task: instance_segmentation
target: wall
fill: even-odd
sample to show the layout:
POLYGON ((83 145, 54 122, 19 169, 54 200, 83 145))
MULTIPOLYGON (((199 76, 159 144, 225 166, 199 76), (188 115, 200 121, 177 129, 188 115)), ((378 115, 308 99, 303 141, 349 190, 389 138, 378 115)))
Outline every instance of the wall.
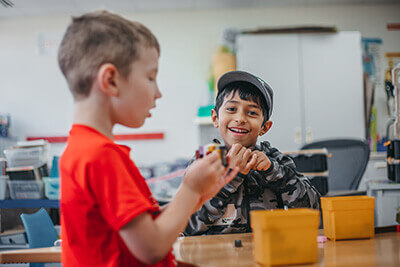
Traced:
MULTIPOLYGON (((339 30, 359 30, 364 37, 378 37, 383 39, 382 51, 400 51, 400 32, 387 32, 386 23, 399 21, 400 5, 354 6, 294 7, 247 9, 160 12, 150 13, 120 13, 131 19, 140 21, 149 27, 157 36, 161 44, 160 72, 158 80, 163 96, 157 103, 157 108, 142 129, 134 130, 117 127, 115 133, 162 131, 166 134, 163 141, 140 141, 126 143, 133 147, 132 157, 140 165, 183 157, 190 157, 196 148, 198 137, 197 127, 193 121, 199 105, 204 105, 208 103, 207 79, 212 55, 221 38, 221 33, 225 28, 234 27, 241 29, 253 29, 257 27, 292 25, 336 25, 339 30)), ((71 19, 67 16, 43 16, 39 17, 13 18, 0 19, 0 112, 9 112, 12 117, 11 133, 23 140, 24 136, 47 135, 66 135, 72 122, 72 101, 65 82, 58 68, 54 51, 44 55, 38 54, 38 34, 62 34, 71 19)), ((378 128, 383 133, 386 122, 385 113, 385 92, 377 92, 375 101, 379 108, 378 121, 378 128)), ((62 153, 64 145, 54 145, 54 154, 62 153)))

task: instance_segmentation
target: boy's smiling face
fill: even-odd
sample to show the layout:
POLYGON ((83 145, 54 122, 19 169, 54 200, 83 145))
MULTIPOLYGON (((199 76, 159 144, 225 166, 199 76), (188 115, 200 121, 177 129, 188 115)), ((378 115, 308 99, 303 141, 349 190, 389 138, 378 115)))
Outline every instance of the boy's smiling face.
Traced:
POLYGON ((254 148, 257 141, 258 136, 261 136, 267 132, 272 125, 272 121, 268 121, 263 124, 264 118, 261 106, 254 102, 241 99, 238 92, 233 92, 226 96, 223 103, 220 108, 218 113, 214 110, 212 110, 212 119, 215 127, 219 129, 220 134, 224 141, 226 146, 229 148, 234 144, 240 144, 248 148, 254 148))

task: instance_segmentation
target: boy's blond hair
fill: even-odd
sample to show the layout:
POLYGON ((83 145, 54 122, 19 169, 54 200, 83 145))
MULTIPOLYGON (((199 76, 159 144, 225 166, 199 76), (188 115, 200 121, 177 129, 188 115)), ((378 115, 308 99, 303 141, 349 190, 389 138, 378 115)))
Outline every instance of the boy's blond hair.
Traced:
POLYGON ((131 64, 140 57, 140 50, 144 47, 154 47, 160 54, 160 49, 159 44, 156 38, 150 30, 139 22, 130 21, 118 15, 105 11, 95 11, 72 19, 72 22, 67 29, 60 46, 58 54, 58 61, 60 68, 64 75, 75 100, 83 98, 88 96, 94 79, 99 68, 102 64, 111 63, 116 67, 123 77, 127 77, 130 71, 131 64))

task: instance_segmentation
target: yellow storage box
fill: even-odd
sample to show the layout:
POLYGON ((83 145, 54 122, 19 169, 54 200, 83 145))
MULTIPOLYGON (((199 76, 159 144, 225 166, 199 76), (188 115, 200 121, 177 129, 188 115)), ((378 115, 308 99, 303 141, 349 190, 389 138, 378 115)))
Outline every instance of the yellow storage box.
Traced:
POLYGON ((251 220, 254 236, 253 244, 255 261, 259 264, 264 265, 279 265, 290 264, 313 263, 318 261, 318 253, 317 240, 319 221, 319 211, 305 208, 297 208, 299 209, 279 210, 259 210, 250 212, 251 220))
POLYGON ((375 201, 374 197, 364 196, 347 196, 345 197, 325 197, 321 198, 321 201, 323 217, 324 235, 331 240, 348 239, 353 239, 370 238, 374 236, 374 213, 375 201))

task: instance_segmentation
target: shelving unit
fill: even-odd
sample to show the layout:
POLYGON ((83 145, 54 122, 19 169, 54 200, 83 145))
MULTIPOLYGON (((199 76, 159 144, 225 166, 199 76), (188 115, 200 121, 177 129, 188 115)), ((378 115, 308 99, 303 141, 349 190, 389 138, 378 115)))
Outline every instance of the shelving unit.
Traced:
POLYGON ((3 152, 4 150, 5 149, 12 146, 16 144, 17 140, 17 138, 13 137, 0 137, 0 158, 3 157, 5 157, 3 152))
POLYGON ((10 199, 6 199, 8 200, 0 200, 0 209, 11 208, 59 208, 60 204, 59 205, 59 200, 39 199, 20 199, 16 200, 10 199))
MULTIPOLYGON (((0 200, 0 209, 8 209, 29 208, 51 208, 50 217, 52 217, 54 223, 55 218, 59 216, 57 215, 53 215, 59 212, 56 211, 52 209, 58 209, 60 206, 59 200, 39 199, 7 199, 5 200, 0 200)), ((1 232, 3 232, 3 227, 1 217, 2 214, 0 210, 0 231, 1 232)))

